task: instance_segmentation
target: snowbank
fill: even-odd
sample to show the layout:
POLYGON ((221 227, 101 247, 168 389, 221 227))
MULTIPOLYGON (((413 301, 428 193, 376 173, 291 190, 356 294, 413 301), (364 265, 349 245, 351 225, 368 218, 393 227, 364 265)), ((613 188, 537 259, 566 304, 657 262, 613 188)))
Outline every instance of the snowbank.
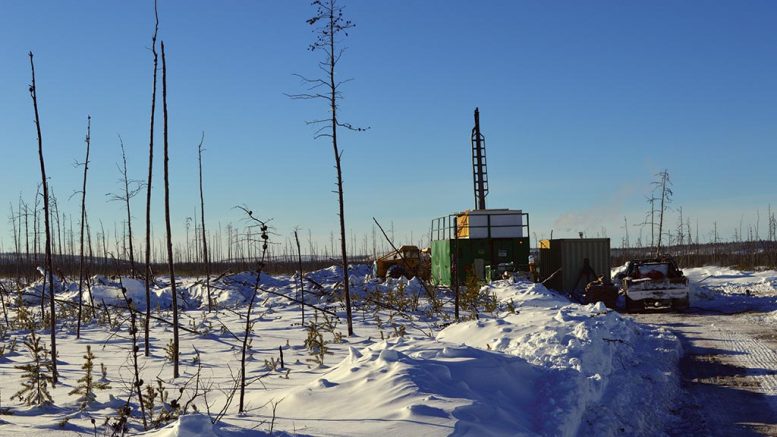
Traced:
POLYGON ((214 432, 212 423, 208 417, 198 413, 186 415, 179 417, 177 421, 159 430, 143 434, 150 437, 217 437, 220 435, 214 432))
POLYGON ((736 270, 726 267, 713 267, 707 267, 683 269, 690 282, 691 296, 691 305, 694 307, 728 313, 746 311, 772 311, 777 310, 777 271, 771 270, 757 272, 736 270))
POLYGON ((438 339, 475 345, 523 359, 541 370, 536 385, 537 401, 546 406, 538 412, 547 428, 534 430, 543 434, 583 435, 602 435, 621 429, 628 434, 651 434, 659 431, 668 417, 657 417, 667 412, 678 392, 677 363, 682 353, 676 337, 667 331, 641 325, 608 309, 601 303, 582 306, 569 302, 538 284, 515 286, 502 281, 491 289, 501 302, 512 301, 518 313, 494 319, 467 322, 449 326, 438 335, 438 339))
MULTIPOLYGON (((332 266, 305 274, 305 276, 321 284, 327 283, 331 284, 342 281, 343 275, 342 266, 338 265, 336 266, 332 266)), ((372 266, 364 264, 349 265, 349 277, 351 282, 358 281, 363 281, 364 279, 372 274, 372 266)))
POLYGON ((653 434, 661 431, 679 388, 677 365, 681 352, 678 340, 670 332, 640 325, 609 310, 601 304, 584 306, 572 304, 538 284, 499 282, 491 290, 503 304, 511 301, 517 313, 451 325, 432 338, 415 337, 393 338, 360 349, 351 348, 349 356, 312 382, 268 395, 260 394, 253 400, 256 404, 282 399, 277 414, 305 428, 307 434, 328 434, 334 432, 327 420, 336 417, 342 433, 352 435, 414 435, 421 432, 425 435, 597 435, 624 432, 628 434, 653 434))

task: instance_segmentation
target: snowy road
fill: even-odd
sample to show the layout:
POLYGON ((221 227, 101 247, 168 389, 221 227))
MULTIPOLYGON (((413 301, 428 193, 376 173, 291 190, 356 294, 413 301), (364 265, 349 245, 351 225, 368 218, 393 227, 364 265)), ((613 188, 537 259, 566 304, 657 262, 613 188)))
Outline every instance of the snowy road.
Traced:
POLYGON ((638 322, 660 325, 671 330, 681 339, 685 353, 680 365, 685 393, 676 413, 682 419, 667 431, 672 435, 777 435, 777 329, 765 323, 760 313, 719 314, 697 310, 684 314, 657 312, 633 315, 638 322))

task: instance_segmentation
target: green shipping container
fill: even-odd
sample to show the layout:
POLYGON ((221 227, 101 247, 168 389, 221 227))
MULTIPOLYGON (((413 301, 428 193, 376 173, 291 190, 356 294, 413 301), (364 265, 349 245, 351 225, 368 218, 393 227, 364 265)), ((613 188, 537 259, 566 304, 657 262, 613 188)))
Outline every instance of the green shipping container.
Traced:
POLYGON ((463 284, 469 274, 474 274, 479 280, 485 280, 485 269, 487 265, 497 266, 496 264, 513 262, 518 270, 528 271, 529 237, 518 238, 464 239, 456 239, 436 240, 432 242, 432 281, 437 284, 450 286, 455 259, 454 252, 458 261, 458 283, 463 284))

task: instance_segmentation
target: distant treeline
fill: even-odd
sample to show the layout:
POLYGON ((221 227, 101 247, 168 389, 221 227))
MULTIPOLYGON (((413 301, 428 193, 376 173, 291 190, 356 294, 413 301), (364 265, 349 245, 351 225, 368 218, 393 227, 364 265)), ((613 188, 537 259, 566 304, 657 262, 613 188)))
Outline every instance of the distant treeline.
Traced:
MULTIPOLYGON (((706 244, 676 245, 666 247, 661 249, 661 253, 672 255, 681 267, 698 267, 708 265, 730 266, 746 270, 750 270, 758 268, 777 268, 777 241, 757 240, 755 241, 708 243, 706 244)), ((622 265, 630 259, 649 258, 655 256, 655 248, 613 248, 611 252, 611 262, 613 267, 622 265)))
MULTIPOLYGON (((0 255, 0 277, 17 278, 24 282, 29 282, 40 278, 38 267, 43 265, 43 254, 36 257, 32 254, 28 257, 24 254, 6 253, 0 255)), ((128 259, 109 259, 102 257, 96 257, 87 261, 87 275, 101 274, 106 275, 130 275, 132 267, 128 259)), ((245 258, 228 260, 212 261, 210 269, 212 277, 229 272, 255 271, 257 267, 257 260, 245 258)), ((292 274, 299 270, 299 262, 297 257, 286 255, 284 256, 273 256, 266 261, 262 272, 270 274, 292 274)), ((53 259, 55 273, 68 279, 77 281, 79 273, 79 256, 55 255, 53 259)), ((339 260, 327 257, 302 255, 302 269, 304 273, 336 265, 339 260)), ((192 276, 205 276, 205 264, 201 262, 184 262, 176 262, 176 272, 181 275, 192 276)), ((152 263, 152 271, 156 275, 166 275, 168 271, 167 263, 152 263)), ((353 264, 372 262, 372 258, 367 256, 355 256, 348 259, 353 264)), ((136 262, 136 271, 142 273, 143 267, 136 262)))
MULTIPOLYGON (((698 267, 706 265, 730 266, 742 269, 777 268, 777 241, 761 241, 729 242, 669 246, 661 249, 661 253, 672 255, 681 267, 698 267)), ((37 269, 43 262, 43 255, 7 253, 0 255, 0 277, 18 278, 26 282, 40 278, 37 269)), ((131 273, 130 260, 99 257, 87 260, 87 271, 89 275, 98 274, 110 275, 131 273)), ((211 275, 215 276, 227 272, 254 271, 257 267, 257 260, 252 258, 237 258, 211 262, 211 275)), ((292 274, 299 269, 297 256, 287 254, 270 256, 263 271, 271 274, 292 274)), ((643 247, 639 248, 612 248, 611 253, 611 263, 613 267, 619 266, 632 259, 650 258, 655 256, 655 248, 643 247)), ((74 255, 54 255, 54 272, 77 280, 79 270, 79 257, 74 255)), ((324 255, 302 255, 302 269, 306 272, 329 267, 338 263, 337 259, 324 255)), ((176 271, 188 276, 200 276, 205 274, 205 264, 201 261, 184 261, 176 263, 176 271)), ((167 264, 156 262, 152 264, 152 271, 159 275, 167 275, 167 264)), ((372 263, 373 257, 368 255, 350 257, 350 263, 372 263)), ((140 264, 136 263, 136 271, 142 271, 140 264)))

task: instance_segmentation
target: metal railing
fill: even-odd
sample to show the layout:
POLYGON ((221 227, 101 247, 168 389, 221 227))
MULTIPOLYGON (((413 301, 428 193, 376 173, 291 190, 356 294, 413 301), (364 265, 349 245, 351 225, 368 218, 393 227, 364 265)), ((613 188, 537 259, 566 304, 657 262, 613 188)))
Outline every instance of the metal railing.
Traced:
MULTIPOLYGON (((491 230, 501 228, 522 228, 526 231, 522 233, 524 237, 529 237, 529 214, 524 212, 518 214, 514 211, 496 211, 485 213, 480 212, 470 216, 470 220, 472 216, 486 217, 486 225, 471 225, 471 219, 467 226, 470 230, 487 229, 487 238, 492 238, 491 230), (519 214, 523 218, 521 224, 516 224, 498 225, 492 224, 492 216, 514 216, 519 214)), ((462 212, 436 218, 432 220, 431 229, 431 241, 459 239, 458 217, 465 213, 462 212)))

